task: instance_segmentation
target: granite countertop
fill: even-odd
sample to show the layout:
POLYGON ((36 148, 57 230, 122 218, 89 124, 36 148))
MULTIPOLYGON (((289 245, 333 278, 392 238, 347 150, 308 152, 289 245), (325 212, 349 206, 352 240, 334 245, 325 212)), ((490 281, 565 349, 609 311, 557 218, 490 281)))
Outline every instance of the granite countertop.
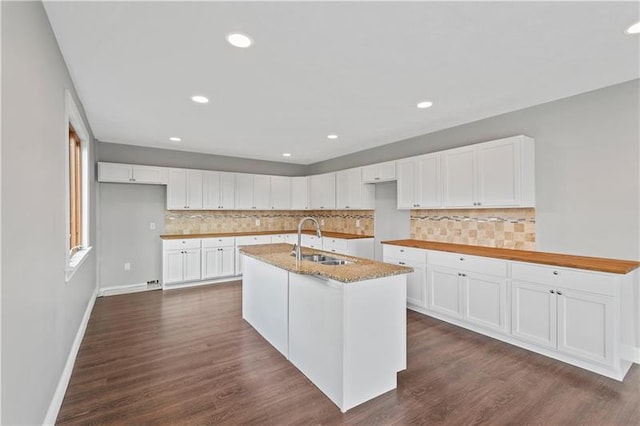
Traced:
POLYGON ((332 253, 303 247, 301 253, 306 254, 322 253, 329 256, 354 262, 350 264, 333 266, 321 264, 307 260, 297 261, 291 254, 293 246, 289 244, 265 244, 261 245, 241 246, 240 251, 244 254, 285 270, 299 274, 316 275, 345 283, 349 283, 395 275, 411 273, 412 268, 389 264, 371 260, 332 253))
MULTIPOLYGON (((238 237, 239 236, 269 235, 286 234, 297 234, 297 230, 281 230, 277 231, 265 231, 243 232, 217 233, 191 234, 165 234, 160 236, 161 239, 179 239, 202 238, 238 237)), ((364 235, 326 231, 322 231, 323 238, 324 237, 343 239, 357 239, 374 238, 372 235, 364 235)), ((302 233, 310 235, 314 235, 317 233, 313 230, 303 230, 302 233)))
POLYGON ((640 266, 640 262, 614 259, 591 257, 532 251, 477 246, 407 239, 405 240, 383 241, 382 244, 401 246, 415 248, 450 252, 524 262, 541 264, 619 274, 627 274, 640 266))

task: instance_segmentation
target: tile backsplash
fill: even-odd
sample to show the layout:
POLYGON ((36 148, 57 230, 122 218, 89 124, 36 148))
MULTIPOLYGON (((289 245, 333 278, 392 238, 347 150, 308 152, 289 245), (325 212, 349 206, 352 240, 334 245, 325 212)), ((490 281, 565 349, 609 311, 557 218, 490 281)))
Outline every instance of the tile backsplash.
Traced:
MULTIPOLYGON (((296 230, 300 220, 306 216, 312 216, 322 223, 322 230, 363 235, 374 235, 374 214, 372 210, 330 210, 308 211, 231 211, 184 211, 174 210, 165 212, 164 229, 164 234, 191 234, 237 232, 252 232, 286 230, 296 230), (256 225, 256 220, 260 220, 260 225, 256 225), (359 227, 355 222, 359 220, 359 227)), ((312 223, 305 223, 305 229, 312 229, 312 223)))
POLYGON ((412 239, 473 245, 528 250, 535 250, 535 208, 519 208, 517 209, 470 209, 448 210, 412 210, 410 218, 410 230, 412 239))

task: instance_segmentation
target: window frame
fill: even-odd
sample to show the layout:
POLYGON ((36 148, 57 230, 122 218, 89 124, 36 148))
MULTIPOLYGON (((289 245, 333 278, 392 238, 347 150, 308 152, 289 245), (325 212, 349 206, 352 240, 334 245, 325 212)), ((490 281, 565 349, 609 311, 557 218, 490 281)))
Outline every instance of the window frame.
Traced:
POLYGON ((65 134, 64 138, 65 144, 65 166, 64 170, 65 182, 65 281, 69 282, 82 263, 86 260, 92 248, 90 244, 89 233, 89 153, 90 146, 89 141, 89 134, 76 104, 69 90, 65 90, 65 134), (70 247, 71 219, 70 153, 70 133, 71 127, 80 140, 81 150, 81 192, 82 196, 81 205, 82 218, 81 241, 81 247, 72 253, 72 247, 70 247))

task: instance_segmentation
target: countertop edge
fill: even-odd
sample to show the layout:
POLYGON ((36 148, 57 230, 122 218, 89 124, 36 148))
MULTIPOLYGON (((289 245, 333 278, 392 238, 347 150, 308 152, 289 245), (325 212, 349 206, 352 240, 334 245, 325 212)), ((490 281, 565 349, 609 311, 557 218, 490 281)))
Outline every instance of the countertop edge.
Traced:
POLYGON ((640 267, 640 262, 626 260, 572 255, 567 254, 531 251, 459 244, 407 239, 408 240, 399 240, 381 241, 382 244, 429 250, 450 252, 515 261, 587 270, 624 275, 629 273, 640 267))
MULTIPOLYGON (((214 233, 190 234, 163 234, 159 237, 164 240, 183 239, 206 238, 238 237, 246 236, 265 235, 292 234, 297 234, 297 230, 280 230, 276 231, 266 231, 244 232, 214 233)), ((374 238, 372 235, 365 235, 345 233, 329 231, 322 231, 323 236, 332 238, 345 239, 350 240, 374 238)), ((303 230, 302 233, 308 235, 315 235, 315 231, 311 230, 303 230)))

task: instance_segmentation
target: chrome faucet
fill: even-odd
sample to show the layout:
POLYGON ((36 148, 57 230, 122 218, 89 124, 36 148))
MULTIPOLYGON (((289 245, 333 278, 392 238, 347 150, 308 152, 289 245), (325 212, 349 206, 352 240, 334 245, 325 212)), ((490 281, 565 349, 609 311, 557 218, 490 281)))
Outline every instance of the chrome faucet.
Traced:
POLYGON ((299 223, 298 227, 297 238, 297 245, 295 245, 293 249, 295 253, 296 260, 300 261, 302 257, 301 250, 301 237, 302 227, 305 221, 309 220, 315 223, 316 227, 316 234, 318 238, 321 238, 322 236, 319 222, 315 218, 311 217, 304 217, 299 223))

